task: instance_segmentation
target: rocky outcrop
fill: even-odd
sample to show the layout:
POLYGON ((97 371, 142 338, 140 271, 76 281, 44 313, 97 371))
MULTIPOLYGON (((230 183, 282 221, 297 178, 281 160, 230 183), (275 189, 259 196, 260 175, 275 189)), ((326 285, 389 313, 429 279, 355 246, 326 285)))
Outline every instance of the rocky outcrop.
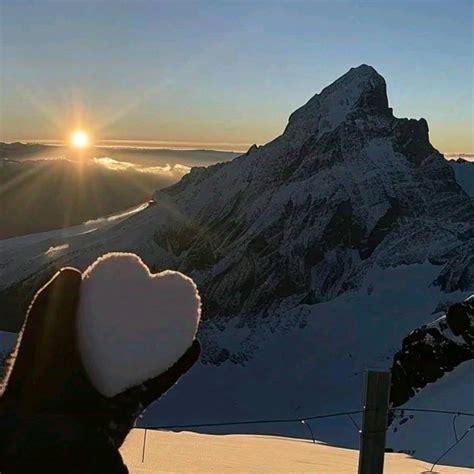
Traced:
POLYGON ((391 371, 392 375, 391 398, 392 406, 400 406, 406 402, 429 383, 433 383, 446 373, 451 371, 463 362, 472 359, 474 355, 474 296, 461 303, 451 305, 446 314, 431 324, 417 329, 408 335, 403 341, 401 350, 395 354, 391 371))

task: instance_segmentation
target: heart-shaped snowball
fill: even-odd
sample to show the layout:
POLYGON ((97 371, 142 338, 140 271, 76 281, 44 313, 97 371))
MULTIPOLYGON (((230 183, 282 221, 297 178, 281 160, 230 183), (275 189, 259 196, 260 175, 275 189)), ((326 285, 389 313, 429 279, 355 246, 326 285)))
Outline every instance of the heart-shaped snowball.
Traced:
POLYGON ((84 366, 92 382, 100 393, 106 396, 113 396, 150 378, 158 376, 169 368, 185 353, 195 338, 200 318, 200 299, 197 288, 192 279, 176 271, 166 271, 153 275, 138 256, 128 253, 109 253, 99 258, 84 272, 81 287, 77 324, 79 347, 84 366))

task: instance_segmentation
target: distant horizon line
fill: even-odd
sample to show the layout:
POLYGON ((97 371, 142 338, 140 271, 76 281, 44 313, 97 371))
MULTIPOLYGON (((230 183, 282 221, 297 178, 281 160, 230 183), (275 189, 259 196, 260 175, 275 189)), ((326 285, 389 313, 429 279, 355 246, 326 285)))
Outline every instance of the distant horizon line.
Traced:
MULTIPOLYGON (((202 150, 235 153, 245 153, 252 145, 262 146, 266 144, 262 143, 243 143, 221 142, 202 142, 180 141, 152 140, 104 139, 106 140, 100 140, 92 144, 91 147, 108 148, 154 149, 167 149, 179 151, 197 151, 202 150)), ((32 144, 37 144, 53 146, 68 146, 67 142, 63 140, 31 139, 17 139, 19 140, 7 141, 0 140, 1 143, 11 144, 15 143, 32 144)), ((458 157, 468 157, 474 159, 474 153, 470 152, 446 151, 437 150, 447 158, 458 157)))
MULTIPOLYGON (((172 141, 160 140, 143 140, 107 139, 105 140, 99 140, 91 145, 91 147, 118 148, 157 149, 188 150, 202 150, 228 152, 233 152, 237 153, 246 152, 254 143, 213 142, 172 141)), ((2 142, 10 144, 14 143, 37 144, 55 146, 68 146, 68 143, 64 140, 32 139, 17 139, 19 140, 7 141, 2 142)))

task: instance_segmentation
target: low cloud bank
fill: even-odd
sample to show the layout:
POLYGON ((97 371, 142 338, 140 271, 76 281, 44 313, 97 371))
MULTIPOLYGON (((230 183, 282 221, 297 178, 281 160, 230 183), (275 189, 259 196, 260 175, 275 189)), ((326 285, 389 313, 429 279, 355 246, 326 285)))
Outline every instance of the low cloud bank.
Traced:
POLYGON ((179 164, 172 164, 174 165, 167 164, 164 166, 145 166, 125 161, 121 161, 108 157, 101 157, 99 158, 93 158, 94 163, 115 171, 134 171, 142 173, 157 174, 172 177, 180 177, 188 173, 191 168, 187 166, 179 164))

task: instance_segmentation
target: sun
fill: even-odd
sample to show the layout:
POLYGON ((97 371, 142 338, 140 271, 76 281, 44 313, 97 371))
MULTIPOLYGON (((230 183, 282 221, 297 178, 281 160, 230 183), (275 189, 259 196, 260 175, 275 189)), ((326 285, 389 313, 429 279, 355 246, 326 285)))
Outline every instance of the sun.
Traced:
POLYGON ((77 130, 72 133, 71 138, 71 145, 75 148, 85 148, 89 147, 90 143, 90 139, 88 134, 85 131, 81 130, 77 130))

